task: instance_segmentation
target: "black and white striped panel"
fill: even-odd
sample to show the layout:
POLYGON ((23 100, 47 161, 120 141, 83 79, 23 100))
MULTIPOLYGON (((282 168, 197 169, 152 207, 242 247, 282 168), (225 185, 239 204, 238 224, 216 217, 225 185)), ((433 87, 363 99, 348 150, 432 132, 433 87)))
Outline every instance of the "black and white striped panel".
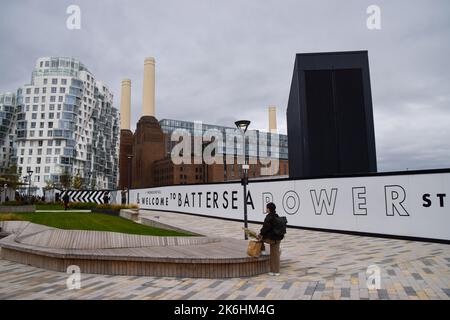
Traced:
POLYGON ((61 202, 66 193, 69 195, 70 202, 81 202, 86 203, 90 202, 93 203, 102 204, 104 203, 103 198, 106 193, 111 203, 111 191, 107 190, 65 190, 67 191, 62 191, 60 195, 61 202))

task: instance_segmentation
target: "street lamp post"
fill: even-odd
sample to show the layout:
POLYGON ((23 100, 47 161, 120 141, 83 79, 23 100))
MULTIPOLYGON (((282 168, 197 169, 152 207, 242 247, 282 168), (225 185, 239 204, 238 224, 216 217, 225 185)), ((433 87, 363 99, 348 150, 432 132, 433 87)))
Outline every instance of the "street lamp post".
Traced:
POLYGON ((128 161, 127 165, 128 169, 128 180, 127 197, 127 204, 131 203, 130 202, 130 197, 131 179, 131 168, 133 155, 132 154, 128 154, 127 157, 128 161))
POLYGON ((27 171, 28 175, 28 180, 29 184, 28 191, 28 197, 30 201, 31 198, 31 177, 33 173, 32 169, 27 171))
POLYGON ((7 191, 8 185, 6 184, 4 184, 4 200, 6 203, 7 191))
MULTIPOLYGON (((28 178, 27 176, 23 176, 23 181, 24 185, 26 182, 27 184, 28 178)), ((23 196, 26 197, 26 187, 23 187, 23 196)))
MULTIPOLYGON (((248 176, 247 172, 248 170, 248 162, 246 154, 246 149, 245 147, 246 143, 245 134, 250 124, 250 120, 240 120, 235 122, 236 127, 242 132, 243 136, 243 147, 244 161, 244 165, 242 166, 243 172, 241 183, 243 185, 244 199, 244 226, 247 230, 248 227, 247 208, 247 194, 248 176)), ((244 239, 248 241, 248 236, 246 232, 244 232, 244 239)))
POLYGON ((87 189, 90 190, 91 188, 91 177, 92 173, 90 170, 88 173, 88 185, 87 189))

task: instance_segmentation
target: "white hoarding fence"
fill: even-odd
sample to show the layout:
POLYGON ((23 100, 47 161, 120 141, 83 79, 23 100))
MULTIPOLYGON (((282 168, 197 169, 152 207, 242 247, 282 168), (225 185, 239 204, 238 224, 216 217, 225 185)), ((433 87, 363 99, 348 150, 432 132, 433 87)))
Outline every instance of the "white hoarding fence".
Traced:
MULTIPOLYGON (((423 174, 373 175, 375 176, 272 181, 250 181, 247 197, 248 217, 250 221, 263 221, 265 204, 272 201, 276 204, 278 214, 287 216, 289 225, 301 227, 370 233, 446 240, 450 240, 450 173, 429 173, 423 174)), ((224 183, 219 184, 185 185, 130 190, 130 203, 136 203, 143 209, 173 211, 233 219, 243 219, 243 189, 240 183, 224 183)))

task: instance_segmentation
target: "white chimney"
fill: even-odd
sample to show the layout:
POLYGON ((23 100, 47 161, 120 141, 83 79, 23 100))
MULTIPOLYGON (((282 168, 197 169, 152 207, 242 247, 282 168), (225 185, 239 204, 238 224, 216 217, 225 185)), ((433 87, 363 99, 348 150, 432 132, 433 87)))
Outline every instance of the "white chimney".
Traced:
POLYGON ((277 132, 277 128, 276 113, 276 106, 270 106, 268 107, 269 121, 269 131, 275 133, 277 132))
POLYGON ((120 115, 120 128, 123 130, 130 130, 130 124, 131 102, 131 80, 127 79, 123 79, 125 80, 122 80, 121 88, 121 92, 120 115))
POLYGON ((144 70, 143 91, 142 114, 142 116, 155 116, 155 59, 152 57, 147 57, 144 62, 144 70))

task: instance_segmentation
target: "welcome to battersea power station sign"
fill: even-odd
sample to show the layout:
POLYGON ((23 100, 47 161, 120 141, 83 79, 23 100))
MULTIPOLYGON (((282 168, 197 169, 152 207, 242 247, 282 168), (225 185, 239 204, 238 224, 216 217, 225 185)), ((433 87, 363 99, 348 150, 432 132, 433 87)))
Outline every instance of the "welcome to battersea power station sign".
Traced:
MULTIPOLYGON (((270 181, 249 181, 247 198, 248 220, 262 222, 264 218, 263 211, 267 202, 275 202, 278 214, 287 216, 289 225, 294 226, 415 237, 450 240, 450 173, 427 173, 421 174, 377 175, 373 176, 270 181)), ((139 204, 139 208, 188 213, 234 219, 243 219, 243 189, 240 183, 186 185, 130 190, 130 202, 139 204)))

